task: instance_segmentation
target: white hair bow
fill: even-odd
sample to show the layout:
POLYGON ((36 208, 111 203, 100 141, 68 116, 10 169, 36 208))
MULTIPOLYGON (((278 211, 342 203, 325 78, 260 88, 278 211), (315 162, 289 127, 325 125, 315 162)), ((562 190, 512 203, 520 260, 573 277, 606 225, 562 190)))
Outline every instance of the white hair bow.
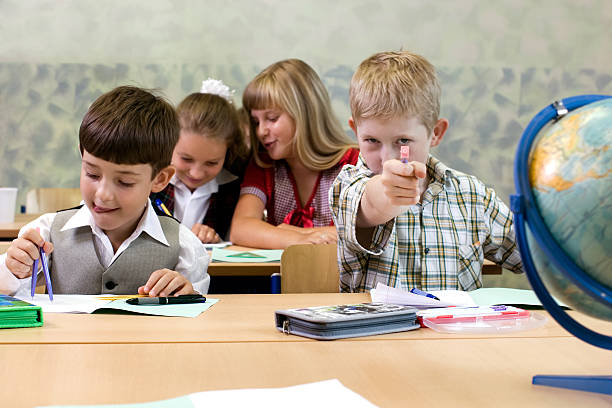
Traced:
POLYGON ((224 98, 229 102, 232 103, 232 97, 236 90, 232 90, 220 80, 209 78, 203 81, 200 93, 204 93, 217 95, 224 98))

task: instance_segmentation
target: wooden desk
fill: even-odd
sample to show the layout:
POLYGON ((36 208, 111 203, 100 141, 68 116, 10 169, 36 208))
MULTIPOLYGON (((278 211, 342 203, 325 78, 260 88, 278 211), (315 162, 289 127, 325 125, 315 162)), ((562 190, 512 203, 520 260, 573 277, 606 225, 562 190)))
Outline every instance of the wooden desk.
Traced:
MULTIPOLYGON (((268 262, 264 263, 250 262, 210 262, 208 269, 209 276, 269 276, 280 271, 280 262, 268 262)), ((224 249, 240 251, 249 251, 254 249, 252 248, 233 245, 224 249)), ((210 251, 208 255, 212 255, 210 251)))
MULTIPOLYGON (((346 294, 302 294, 280 295, 265 294, 247 295, 208 295, 221 300, 197 318, 174 318, 149 316, 107 314, 68 314, 46 313, 44 317, 44 326, 39 328, 23 328, 0 331, 0 344, 63 344, 140 343, 167 343, 224 342, 316 342, 309 339, 297 336, 288 336, 276 330, 274 326, 274 311, 280 309, 295 308, 322 305, 367 302, 371 301, 369 294, 364 293, 346 294)), ((436 333, 432 330, 418 330, 407 332, 389 334, 375 337, 392 340, 404 340, 473 338, 491 338, 490 334, 457 335, 436 333)), ((572 337, 550 318, 542 329, 510 333, 506 337, 528 338, 549 337, 572 337)), ((612 334, 612 322, 605 322, 572 312, 587 325, 598 331, 612 334)), ((374 337, 361 337, 351 341, 371 341, 374 337)))
POLYGON ((551 321, 546 327, 514 336, 493 336, 474 338, 463 336, 443 336, 428 329, 396 334, 334 341, 316 341, 278 333, 274 327, 272 311, 278 308, 368 300, 365 294, 319 294, 315 295, 234 295, 218 296, 223 300, 198 318, 162 318, 115 315, 45 315, 46 322, 43 328, 0 330, 0 373, 3 405, 17 408, 51 404, 82 404, 131 403, 165 399, 205 390, 259 387, 281 387, 334 378, 381 407, 429 406, 468 407, 554 407, 567 406, 610 407, 612 397, 531 385, 531 377, 535 374, 609 375, 612 365, 612 353, 586 344, 570 336, 551 321))
POLYGON ((0 239, 5 240, 11 240, 16 238, 20 229, 29 222, 39 217, 41 214, 15 214, 15 221, 11 223, 0 223, 0 239))

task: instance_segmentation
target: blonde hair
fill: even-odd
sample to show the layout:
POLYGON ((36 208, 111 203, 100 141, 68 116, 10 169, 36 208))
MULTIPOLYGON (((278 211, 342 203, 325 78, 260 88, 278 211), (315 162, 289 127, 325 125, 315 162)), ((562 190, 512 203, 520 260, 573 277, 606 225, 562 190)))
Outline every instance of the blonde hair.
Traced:
POLYGON ((192 93, 183 100, 177 107, 177 112, 181 129, 225 142, 227 146, 227 152, 225 158, 224 167, 234 174, 239 173, 249 157, 249 150, 244 141, 237 112, 234 106, 224 98, 216 94, 200 93, 192 93))
MULTIPOLYGON (((250 113, 254 109, 279 109, 285 112, 294 120, 296 129, 293 144, 294 151, 301 162, 309 169, 319 171, 331 168, 339 161, 348 149, 356 146, 355 142, 345 133, 333 113, 329 96, 320 78, 308 64, 298 59, 287 59, 270 65, 255 77, 247 86, 243 94, 243 106, 250 113)), ((256 163, 263 167, 269 167, 270 163, 264 162, 258 154, 264 150, 256 136, 256 130, 251 119, 251 143, 256 163)))
POLYGON ((406 51, 382 52, 373 55, 362 62, 352 77, 349 93, 350 106, 353 119, 357 123, 360 119, 395 117, 403 115, 412 115, 417 116, 428 131, 432 131, 439 117, 441 91, 433 65, 423 57, 406 51))

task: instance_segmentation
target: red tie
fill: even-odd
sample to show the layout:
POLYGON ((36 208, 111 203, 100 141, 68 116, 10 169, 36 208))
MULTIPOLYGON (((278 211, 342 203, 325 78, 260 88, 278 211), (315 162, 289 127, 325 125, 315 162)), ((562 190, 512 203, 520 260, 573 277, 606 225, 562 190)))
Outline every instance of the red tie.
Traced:
POLYGON ((310 228, 314 226, 313 222, 314 210, 313 206, 307 208, 295 209, 287 214, 283 221, 283 223, 299 227, 310 228))

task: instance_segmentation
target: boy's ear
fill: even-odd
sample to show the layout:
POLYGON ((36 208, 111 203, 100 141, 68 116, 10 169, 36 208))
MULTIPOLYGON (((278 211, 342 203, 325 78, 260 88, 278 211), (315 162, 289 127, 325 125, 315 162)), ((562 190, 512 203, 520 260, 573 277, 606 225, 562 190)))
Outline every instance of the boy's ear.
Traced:
POLYGON ((433 135, 430 142, 430 147, 434 147, 440 144, 443 138, 445 133, 449 126, 449 121, 444 118, 440 118, 437 122, 433 129, 433 135))
POLYGON ((355 134, 357 137, 357 132, 356 125, 354 121, 352 115, 348 120, 348 124, 355 134))
POLYGON ((175 172, 175 168, 171 165, 161 169, 158 173, 154 178, 152 183, 151 192, 156 193, 162 190, 167 186, 175 172))

